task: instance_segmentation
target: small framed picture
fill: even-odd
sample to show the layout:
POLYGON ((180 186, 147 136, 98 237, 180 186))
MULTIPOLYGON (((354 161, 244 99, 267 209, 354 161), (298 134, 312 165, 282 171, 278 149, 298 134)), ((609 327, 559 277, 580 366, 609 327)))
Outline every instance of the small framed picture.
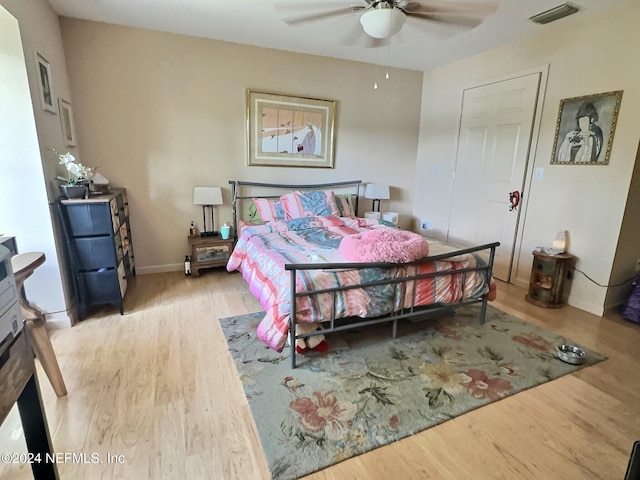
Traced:
POLYGON ((55 99, 52 82, 51 68, 50 64, 40 53, 36 53, 36 57, 41 103, 42 109, 53 113, 57 113, 55 99))
POLYGON ((71 104, 65 100, 59 98, 58 101, 62 131, 64 140, 66 146, 77 146, 76 139, 75 130, 72 112, 71 104))
POLYGON ((608 165, 623 91, 614 91, 598 94, 562 99, 560 105, 556 127, 554 146, 551 164, 562 165, 608 165))

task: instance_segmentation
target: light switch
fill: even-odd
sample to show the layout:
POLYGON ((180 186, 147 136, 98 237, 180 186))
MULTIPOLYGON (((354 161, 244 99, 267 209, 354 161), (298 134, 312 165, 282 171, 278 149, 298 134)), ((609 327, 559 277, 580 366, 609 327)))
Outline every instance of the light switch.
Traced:
POLYGON ((534 176, 535 180, 541 180, 543 179, 544 169, 543 167, 538 167, 535 169, 534 176))

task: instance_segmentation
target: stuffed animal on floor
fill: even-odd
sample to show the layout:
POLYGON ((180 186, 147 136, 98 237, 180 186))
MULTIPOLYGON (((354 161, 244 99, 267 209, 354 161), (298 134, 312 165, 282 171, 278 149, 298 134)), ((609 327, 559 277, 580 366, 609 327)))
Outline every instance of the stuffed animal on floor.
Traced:
MULTIPOLYGON (((323 334, 320 334, 309 337, 296 339, 296 353, 303 354, 313 351, 314 352, 324 352, 328 350, 328 344, 323 334)), ((313 323, 300 323, 296 325, 296 334, 307 334, 319 329, 318 325, 313 323)), ((287 344, 289 344, 289 336, 287 339, 287 344)))

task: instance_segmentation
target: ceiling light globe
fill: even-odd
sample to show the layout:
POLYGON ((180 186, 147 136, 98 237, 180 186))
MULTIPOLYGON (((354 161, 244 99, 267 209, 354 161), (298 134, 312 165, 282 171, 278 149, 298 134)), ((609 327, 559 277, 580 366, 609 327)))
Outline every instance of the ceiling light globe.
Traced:
POLYGON ((374 38, 381 39, 387 39, 399 32, 406 20, 406 16, 403 11, 397 8, 377 8, 366 11, 360 18, 360 21, 366 34, 374 38))

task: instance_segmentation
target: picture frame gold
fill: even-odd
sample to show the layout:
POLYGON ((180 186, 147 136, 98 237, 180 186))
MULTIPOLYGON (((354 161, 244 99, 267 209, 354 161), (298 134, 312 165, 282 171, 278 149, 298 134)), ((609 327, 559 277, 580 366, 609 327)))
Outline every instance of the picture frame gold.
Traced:
POLYGON ((334 130, 336 107, 336 102, 332 100, 284 94, 264 92, 247 89, 247 162, 249 166, 271 166, 317 168, 334 168, 334 130))
POLYGON ((57 113, 56 104, 52 81, 51 67, 50 64, 40 53, 36 52, 36 65, 37 69, 41 106, 43 110, 53 113, 57 113))
POLYGON ((623 91, 613 91, 597 94, 561 99, 556 127, 552 158, 550 163, 556 165, 608 165, 623 91))
POLYGON ((66 146, 77 146, 75 130, 71 104, 67 101, 60 98, 58 99, 60 118, 64 142, 66 146))

